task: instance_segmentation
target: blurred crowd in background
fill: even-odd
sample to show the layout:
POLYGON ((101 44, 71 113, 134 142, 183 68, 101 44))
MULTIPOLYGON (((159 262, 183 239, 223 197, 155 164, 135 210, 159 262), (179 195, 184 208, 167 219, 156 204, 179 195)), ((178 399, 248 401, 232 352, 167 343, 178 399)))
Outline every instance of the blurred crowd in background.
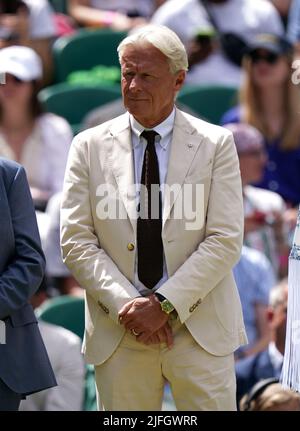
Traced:
POLYGON ((0 156, 18 161, 25 167, 36 209, 42 243, 47 262, 46 277, 33 302, 42 319, 55 304, 71 308, 79 302, 80 318, 70 311, 70 320, 77 320, 79 327, 71 333, 72 323, 62 322, 52 314, 50 321, 62 326, 54 326, 42 321, 41 330, 60 386, 28 398, 22 405, 23 410, 71 410, 94 409, 96 405, 90 383, 93 372, 82 363, 80 346, 84 323, 83 292, 62 262, 59 244, 59 216, 60 198, 68 152, 73 137, 78 131, 99 124, 124 112, 119 85, 120 75, 116 47, 123 37, 141 26, 151 23, 165 25, 175 31, 186 46, 190 65, 185 85, 178 97, 178 107, 198 117, 226 127, 233 132, 240 164, 244 199, 245 227, 244 245, 240 261, 233 269, 242 304, 249 344, 236 352, 237 396, 242 410, 300 410, 300 396, 283 390, 278 383, 283 359, 285 336, 288 261, 300 200, 300 66, 300 7, 300 0, 16 0, 0 0, 0 73, 5 74, 5 84, 0 86, 0 156))

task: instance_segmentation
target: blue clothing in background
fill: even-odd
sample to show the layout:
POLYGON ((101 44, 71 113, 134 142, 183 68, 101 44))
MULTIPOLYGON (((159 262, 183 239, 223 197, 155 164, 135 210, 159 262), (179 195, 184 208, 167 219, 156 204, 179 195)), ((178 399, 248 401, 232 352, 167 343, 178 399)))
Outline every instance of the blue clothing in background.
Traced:
MULTIPOLYGON (((280 139, 276 139, 272 141, 265 140, 265 148, 268 155, 268 161, 265 168, 264 176, 260 182, 253 185, 276 192, 281 195, 285 201, 293 206, 299 205, 300 199, 300 149, 290 150, 283 150, 279 147, 280 139)), ((237 123, 241 122, 241 107, 238 106, 231 109, 224 114, 221 120, 221 125, 224 125, 228 123, 237 123)))
POLYGON ((270 290, 275 284, 275 276, 271 265, 265 255, 258 251, 246 246, 243 246, 240 260, 233 269, 234 278, 237 285, 241 301, 245 326, 249 344, 248 346, 242 346, 239 350, 247 350, 250 346, 254 344, 258 337, 256 323, 255 304, 269 305, 269 294, 270 290))
POLYGON ((261 380, 274 377, 280 378, 280 372, 276 371, 273 366, 270 357, 268 349, 258 353, 258 354, 242 359, 237 362, 235 367, 237 383, 237 402, 239 402, 244 395, 250 391, 253 386, 261 380))
POLYGON ((300 0, 292 0, 289 11, 287 27, 287 36, 290 42, 294 44, 300 40, 300 0))

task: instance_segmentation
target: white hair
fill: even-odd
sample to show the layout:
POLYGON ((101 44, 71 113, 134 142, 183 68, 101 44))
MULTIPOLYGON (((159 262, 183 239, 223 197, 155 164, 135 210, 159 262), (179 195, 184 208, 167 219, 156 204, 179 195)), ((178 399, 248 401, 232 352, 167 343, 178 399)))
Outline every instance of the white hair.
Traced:
POLYGON ((126 47, 130 45, 143 45, 149 43, 151 44, 160 51, 167 57, 169 64, 171 73, 175 74, 181 70, 188 71, 188 63, 187 54, 184 46, 177 35, 173 31, 166 27, 161 25, 152 25, 150 24, 138 29, 121 41, 117 49, 118 50, 120 64, 122 59, 123 53, 126 47))
POLYGON ((276 308, 277 306, 286 302, 287 298, 286 294, 287 290, 288 282, 287 278, 284 278, 276 285, 271 289, 269 296, 269 304, 272 308, 276 308))

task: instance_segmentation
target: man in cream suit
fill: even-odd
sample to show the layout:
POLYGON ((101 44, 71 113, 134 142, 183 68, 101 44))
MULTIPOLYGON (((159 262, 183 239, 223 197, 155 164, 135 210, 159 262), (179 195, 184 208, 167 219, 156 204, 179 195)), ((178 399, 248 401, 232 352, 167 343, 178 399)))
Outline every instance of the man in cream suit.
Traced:
POLYGON ((240 175, 234 142, 230 132, 181 112, 174 105, 175 95, 182 88, 188 64, 185 49, 175 33, 163 26, 147 26, 122 41, 118 49, 122 72, 122 91, 124 103, 128 113, 78 135, 72 144, 65 179, 61 217, 61 238, 64 260, 86 292, 86 324, 84 351, 87 362, 95 364, 96 384, 100 398, 99 407, 109 410, 160 410, 165 379, 169 381, 177 408, 181 410, 236 410, 233 351, 246 341, 240 303, 231 270, 239 258, 243 231, 243 214, 240 175))

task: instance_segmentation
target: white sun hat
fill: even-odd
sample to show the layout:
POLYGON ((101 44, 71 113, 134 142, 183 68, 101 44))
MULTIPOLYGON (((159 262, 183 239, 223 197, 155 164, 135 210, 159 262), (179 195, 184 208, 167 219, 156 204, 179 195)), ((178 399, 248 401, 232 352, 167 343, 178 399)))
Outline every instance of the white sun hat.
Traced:
POLYGON ((28 47, 22 46, 10 46, 0 50, 0 74, 4 75, 6 74, 10 74, 23 81, 27 82, 41 79, 43 74, 42 62, 38 54, 32 49, 28 47))

